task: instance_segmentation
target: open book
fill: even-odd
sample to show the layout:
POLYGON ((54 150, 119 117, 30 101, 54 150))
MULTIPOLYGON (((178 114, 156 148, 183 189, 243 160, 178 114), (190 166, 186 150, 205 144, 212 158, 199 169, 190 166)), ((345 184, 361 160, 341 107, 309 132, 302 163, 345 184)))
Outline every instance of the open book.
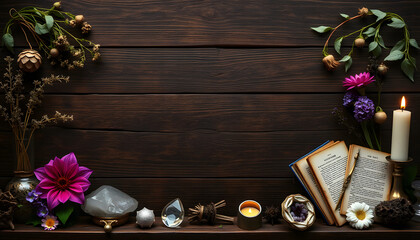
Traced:
POLYGON ((381 201, 387 200, 390 191, 391 171, 390 166, 385 159, 388 154, 351 144, 349 152, 344 141, 327 141, 316 149, 289 165, 292 170, 298 178, 316 205, 327 224, 341 226, 346 223, 345 216, 344 216, 349 205, 355 201, 359 201, 365 202, 373 207, 381 201), (340 197, 345 177, 349 174, 351 167, 355 164, 354 157, 361 148, 361 153, 354 171, 350 185, 346 191, 340 208, 335 210, 340 197), (366 184, 362 188, 363 181, 368 181, 369 178, 371 185, 366 184))

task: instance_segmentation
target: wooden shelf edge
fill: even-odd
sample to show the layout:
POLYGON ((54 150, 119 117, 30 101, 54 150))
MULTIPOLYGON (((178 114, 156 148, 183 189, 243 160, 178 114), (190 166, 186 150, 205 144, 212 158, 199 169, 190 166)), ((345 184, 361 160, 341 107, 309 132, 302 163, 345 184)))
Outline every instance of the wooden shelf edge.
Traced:
POLYGON ((276 225, 264 224, 262 228, 252 231, 243 230, 232 224, 219 224, 214 226, 202 225, 192 225, 184 223, 181 228, 172 229, 163 226, 160 218, 156 218, 154 226, 150 229, 141 229, 136 226, 134 217, 125 225, 114 228, 111 234, 106 234, 101 227, 93 224, 89 217, 81 217, 78 224, 64 229, 58 229, 54 231, 45 231, 40 227, 35 227, 28 225, 16 224, 16 230, 0 230, 0 239, 21 239, 30 237, 30 239, 70 239, 77 238, 78 240, 91 239, 102 239, 107 236, 113 239, 135 239, 140 237, 148 239, 196 239, 198 236, 202 239, 241 239, 252 238, 257 239, 270 237, 274 237, 284 239, 318 239, 327 237, 332 238, 340 237, 340 240, 347 239, 361 238, 378 239, 393 239, 403 237, 408 237, 419 236, 420 232, 420 223, 410 222, 402 229, 397 229, 387 228, 375 223, 371 229, 362 231, 353 229, 347 225, 342 227, 328 226, 318 220, 310 230, 303 232, 298 232, 289 228, 284 221, 276 225))

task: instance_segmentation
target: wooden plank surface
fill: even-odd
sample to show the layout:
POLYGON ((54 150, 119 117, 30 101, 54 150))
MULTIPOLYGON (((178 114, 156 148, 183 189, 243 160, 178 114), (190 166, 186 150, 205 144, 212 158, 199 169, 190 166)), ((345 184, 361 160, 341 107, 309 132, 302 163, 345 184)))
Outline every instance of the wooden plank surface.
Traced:
POLYGON ((110 235, 106 235, 101 227, 92 225, 89 218, 83 217, 77 225, 65 229, 61 229, 50 232, 43 231, 40 227, 36 228, 31 226, 23 225, 17 225, 16 231, 6 230, 0 231, 0 234, 8 239, 20 239, 24 238, 29 234, 33 237, 39 239, 72 239, 76 238, 81 240, 102 239, 106 238, 119 239, 172 239, 227 239, 232 240, 241 239, 333 239, 338 237, 341 239, 391 239, 404 238, 409 239, 416 238, 420 232, 420 224, 411 222, 405 227, 397 231, 393 229, 374 224, 371 229, 362 231, 353 229, 347 225, 341 227, 327 226, 318 220, 308 231, 302 232, 293 231, 284 221, 273 226, 269 224, 263 224, 262 228, 252 231, 242 230, 235 225, 225 224, 215 226, 183 224, 183 227, 175 229, 166 228, 162 223, 160 218, 156 218, 155 226, 150 229, 141 229, 135 225, 135 218, 131 218, 127 224, 119 227, 115 227, 110 235))
MULTIPOLYGON (((70 152, 75 152, 80 163, 96 171, 94 177, 241 177, 293 177, 287 165, 327 140, 348 140, 349 138, 346 131, 289 131, 267 132, 228 132, 198 131, 183 133, 169 133, 83 130, 50 128, 40 131, 35 138, 35 167, 42 166, 55 156, 62 156, 70 152)), ((0 170, 1 176, 8 176, 12 173, 11 164, 6 164, 0 170)), ((412 141, 410 151, 416 160, 420 143, 412 141)), ((384 147, 389 150, 390 140, 390 131, 384 131, 384 147)), ((8 149, 9 153, 5 157, 12 156, 12 149, 8 149)))
MULTIPOLYGON (((316 48, 265 48, 261 49, 197 48, 106 48, 102 49, 102 60, 97 63, 88 63, 85 68, 71 71, 64 71, 59 67, 53 67, 47 62, 41 66, 41 70, 29 76, 37 80, 52 73, 70 75, 71 79, 70 83, 47 88, 48 93, 75 93, 79 94, 90 93, 223 93, 284 93, 343 92, 342 82, 344 78, 365 71, 368 62, 367 49, 355 49, 353 67, 345 74, 343 65, 333 72, 326 71, 321 61, 322 57, 321 53, 322 47, 316 48)), ((415 74, 416 83, 413 83, 402 74, 399 63, 387 63, 390 69, 383 87, 384 92, 415 92, 419 90, 420 73, 415 74)), ((3 49, 0 56, 5 56, 10 53, 3 49)), ((367 91, 376 91, 376 87, 372 85, 367 91)), ((414 57, 418 56, 417 51, 411 51, 414 57)), ((0 63, 1 68, 5 64, 2 57, 0 63)))
MULTIPOLYGON (((399 2, 378 0, 366 2, 358 0, 331 1, 289 0, 285 1, 257 0, 236 1, 212 0, 189 1, 179 0, 152 0, 138 1, 116 0, 93 1, 87 0, 76 0, 62 3, 64 9, 76 14, 84 14, 87 20, 93 27, 92 41, 100 43, 104 46, 201 46, 205 45, 240 46, 321 46, 325 38, 310 30, 310 26, 329 25, 334 26, 339 24, 342 19, 338 13, 346 13, 352 16, 356 15, 359 8, 366 6, 370 8, 378 8, 384 11, 390 11, 400 14, 406 21, 414 37, 420 38, 420 31, 418 10, 420 6, 419 1, 403 1, 399 2)), ((23 0, 18 2, 10 1, 3 3, 0 19, 3 24, 8 17, 8 10, 13 7, 17 9, 29 5, 34 5, 33 1, 23 0)), ((355 24, 348 24, 343 30, 347 32, 354 31, 361 21, 355 21, 355 24)), ((36 6, 50 7, 53 1, 42 0, 36 2, 36 6)), ((393 38, 394 34, 390 34, 386 39, 399 40, 401 35, 393 38)), ((351 41, 343 43, 349 45, 351 41)))

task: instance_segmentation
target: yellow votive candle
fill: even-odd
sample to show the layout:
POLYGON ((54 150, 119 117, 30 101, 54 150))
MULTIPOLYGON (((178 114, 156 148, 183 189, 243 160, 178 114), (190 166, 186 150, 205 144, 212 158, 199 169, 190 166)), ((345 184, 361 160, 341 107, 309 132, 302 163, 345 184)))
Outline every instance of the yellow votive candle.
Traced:
POLYGON ((241 209, 241 212, 244 216, 251 217, 257 216, 260 212, 257 208, 251 207, 245 207, 241 209))

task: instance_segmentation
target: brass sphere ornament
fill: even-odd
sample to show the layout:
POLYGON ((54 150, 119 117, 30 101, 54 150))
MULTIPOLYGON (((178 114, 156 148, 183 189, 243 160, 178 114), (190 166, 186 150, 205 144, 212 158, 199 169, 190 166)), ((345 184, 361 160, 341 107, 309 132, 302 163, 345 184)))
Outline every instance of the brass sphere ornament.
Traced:
POLYGON ((38 51, 37 51, 33 49, 25 49, 18 55, 18 59, 17 61, 20 69, 24 71, 25 72, 34 72, 39 69, 42 63, 42 58, 38 51))

